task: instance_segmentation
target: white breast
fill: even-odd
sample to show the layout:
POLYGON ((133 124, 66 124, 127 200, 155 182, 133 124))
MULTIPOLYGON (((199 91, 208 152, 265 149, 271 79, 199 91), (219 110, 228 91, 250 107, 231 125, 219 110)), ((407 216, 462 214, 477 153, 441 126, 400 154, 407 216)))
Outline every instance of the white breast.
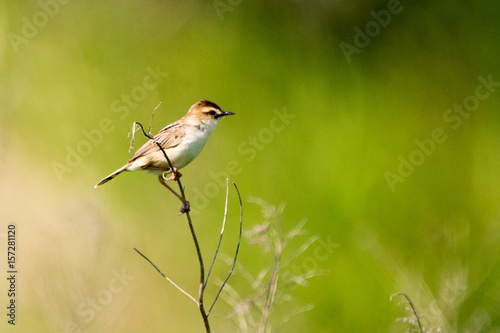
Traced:
POLYGON ((211 126, 211 128, 207 127, 202 128, 194 127, 190 127, 186 130, 186 134, 185 138, 181 144, 174 148, 169 149, 168 153, 173 165, 178 168, 182 168, 188 164, 197 157, 202 150, 206 143, 209 137, 211 132, 215 126, 211 126))

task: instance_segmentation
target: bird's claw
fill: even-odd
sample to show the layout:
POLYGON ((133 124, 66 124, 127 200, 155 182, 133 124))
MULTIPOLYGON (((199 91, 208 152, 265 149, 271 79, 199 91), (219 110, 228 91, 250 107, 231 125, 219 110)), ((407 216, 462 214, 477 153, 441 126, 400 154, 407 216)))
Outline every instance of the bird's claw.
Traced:
POLYGON ((171 177, 167 178, 164 175, 164 179, 170 181, 175 181, 181 178, 182 176, 182 175, 174 166, 173 170, 171 169, 170 169, 163 174, 170 173, 171 173, 171 177))

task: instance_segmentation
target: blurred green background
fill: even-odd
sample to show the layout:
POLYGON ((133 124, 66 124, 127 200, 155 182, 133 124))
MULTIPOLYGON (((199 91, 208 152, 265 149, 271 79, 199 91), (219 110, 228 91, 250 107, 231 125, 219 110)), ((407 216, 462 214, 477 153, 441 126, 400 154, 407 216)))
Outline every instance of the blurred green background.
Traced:
MULTIPOLYGON (((148 174, 124 174, 97 190, 93 184, 126 162, 132 122, 149 123, 153 109, 162 102, 155 114, 152 132, 181 117, 198 99, 209 99, 238 115, 221 121, 201 155, 183 171, 183 182, 194 209, 193 218, 207 262, 216 247, 224 208, 224 177, 238 184, 244 200, 244 227, 246 231, 263 221, 260 207, 247 201, 254 196, 276 205, 287 203, 282 217, 283 229, 290 230, 305 217, 308 235, 299 236, 290 244, 288 256, 313 234, 319 239, 291 265, 291 270, 328 269, 328 274, 310 278, 308 286, 291 289, 293 299, 276 305, 275 320, 309 303, 315 308, 292 318, 282 327, 282 332, 404 332, 409 326, 399 318, 412 317, 392 294, 403 291, 412 298, 426 328, 448 332, 500 332, 500 76, 500 7, 494 2, 452 1, 270 1, 258 3, 247 1, 66 1, 1 1, 0 7, 0 83, 0 245, 5 255, 7 224, 18 225, 18 316, 15 328, 2 315, 1 332, 199 332, 204 330, 196 306, 159 276, 132 248, 137 247, 191 294, 197 293, 198 265, 185 218, 177 215, 179 203, 148 174)), ((256 275, 270 261, 269 255, 243 238, 238 264, 256 275)), ((238 199, 231 188, 227 229, 221 252, 232 255, 238 237, 238 199)), ((215 332, 235 332, 237 326, 229 316, 234 310, 221 299, 210 318, 215 332)), ((250 292, 241 273, 236 272, 229 282, 243 296, 250 292)), ((1 308, 8 304, 6 279, 0 279, 1 308)), ((214 278, 223 279, 229 267, 221 263, 215 266, 214 278)), ((218 288, 212 283, 205 298, 212 300, 218 288)))

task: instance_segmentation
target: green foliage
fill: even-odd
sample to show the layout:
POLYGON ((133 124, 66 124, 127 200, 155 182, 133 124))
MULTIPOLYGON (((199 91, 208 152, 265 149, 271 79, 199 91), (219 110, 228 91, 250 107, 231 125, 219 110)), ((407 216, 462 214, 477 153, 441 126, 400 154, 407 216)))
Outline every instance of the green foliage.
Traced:
MULTIPOLYGON (((83 332, 200 331, 196 310, 181 295, 173 300, 162 279, 142 270, 132 246, 156 255, 151 258, 177 280, 196 285, 196 259, 186 225, 175 214, 179 209, 177 200, 167 195, 153 176, 129 173, 95 191, 92 185, 128 160, 129 132, 134 120, 148 125, 152 110, 157 106, 152 132, 181 117, 196 100, 207 98, 237 115, 221 122, 198 159, 181 171, 203 252, 209 255, 217 238, 224 199, 225 177, 237 183, 244 197, 256 196, 270 202, 287 202, 282 229, 293 230, 293 222, 307 217, 309 232, 327 247, 306 250, 316 261, 297 261, 297 269, 330 270, 330 274, 312 279, 308 287, 293 290, 298 304, 314 304, 314 309, 294 318, 294 327, 283 326, 283 331, 346 332, 400 332, 401 309, 389 301, 390 294, 405 293, 412 299, 426 328, 439 327, 448 332, 493 332, 500 328, 500 226, 500 153, 500 87, 487 81, 500 82, 500 14, 498 4, 466 1, 386 1, 169 1, 146 2, 137 0, 88 2, 46 0, 29 2, 7 1, 0 3, 0 119, 1 185, 0 220, 20 225, 25 290, 21 302, 30 330, 65 331, 73 321, 83 332), (77 310, 99 294, 122 268, 135 278, 88 320, 77 310), (340 45, 345 42, 358 50, 347 58, 340 45)), ((242 244, 239 262, 251 271, 260 265, 252 244, 242 244)), ((260 210, 245 210, 245 226, 262 219, 260 210)), ((237 235, 238 226, 228 224, 225 236, 237 235)), ((302 243, 290 244, 289 249, 299 251, 302 243)), ((245 292, 232 282, 237 293, 245 292)), ((233 253, 231 246, 221 252, 233 253)))

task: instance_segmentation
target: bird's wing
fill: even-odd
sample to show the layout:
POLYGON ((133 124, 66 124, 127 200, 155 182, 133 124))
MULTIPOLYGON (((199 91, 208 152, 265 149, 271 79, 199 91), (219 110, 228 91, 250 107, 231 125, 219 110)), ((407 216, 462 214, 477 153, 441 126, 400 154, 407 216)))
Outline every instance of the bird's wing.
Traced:
MULTIPOLYGON (((185 134, 185 128, 176 122, 167 126, 161 130, 153 138, 161 145, 164 150, 178 146, 181 142, 185 134)), ((142 146, 138 149, 130 159, 129 162, 131 162, 142 156, 155 152, 160 150, 158 146, 154 141, 150 139, 142 146)))

